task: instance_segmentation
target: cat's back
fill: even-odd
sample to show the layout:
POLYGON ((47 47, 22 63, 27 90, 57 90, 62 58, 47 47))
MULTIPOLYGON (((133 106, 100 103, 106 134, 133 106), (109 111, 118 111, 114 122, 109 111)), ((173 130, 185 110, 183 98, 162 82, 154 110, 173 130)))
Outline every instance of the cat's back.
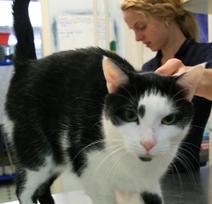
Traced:
POLYGON ((44 58, 37 60, 30 60, 27 65, 22 63, 21 62, 21 67, 16 68, 18 73, 16 73, 14 77, 18 81, 24 80, 30 84, 45 83, 51 83, 57 85, 57 83, 63 83, 67 81, 73 84, 71 86, 77 85, 79 82, 81 87, 88 82, 90 84, 94 83, 97 80, 104 82, 105 80, 103 74, 102 66, 102 62, 103 56, 110 57, 114 62, 119 64, 126 69, 133 69, 126 61, 117 55, 109 51, 107 51, 97 47, 92 47, 88 48, 85 48, 74 50, 65 51, 53 54, 44 58))
POLYGON ((29 115, 32 115, 32 110, 35 114, 35 110, 39 113, 46 113, 46 116, 52 112, 62 114, 64 110, 74 106, 76 113, 78 109, 88 109, 93 106, 101 108, 107 91, 104 76, 103 77, 102 63, 103 55, 108 57, 130 70, 131 68, 124 59, 111 52, 103 50, 99 48, 90 47, 92 48, 86 48, 61 52, 49 56, 38 60, 31 60, 26 63, 16 63, 16 72, 11 82, 7 98, 6 108, 8 113, 11 117, 16 117, 18 112, 24 112, 29 115))

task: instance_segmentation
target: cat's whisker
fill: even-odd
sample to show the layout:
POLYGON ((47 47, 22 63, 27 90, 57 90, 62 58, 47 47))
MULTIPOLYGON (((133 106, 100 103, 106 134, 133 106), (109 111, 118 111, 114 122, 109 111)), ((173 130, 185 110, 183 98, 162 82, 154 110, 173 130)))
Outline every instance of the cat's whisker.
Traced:
MULTIPOLYGON (((105 144, 103 143, 105 143, 105 139, 99 139, 101 140, 97 140, 91 143, 84 147, 74 156, 73 160, 74 160, 83 152, 89 148, 99 143, 105 144)), ((110 139, 110 143, 113 142, 120 142, 120 139, 110 139)), ((113 145, 115 146, 116 144, 110 144, 110 146, 109 147, 107 146, 103 147, 106 149, 108 148, 111 147, 112 149, 113 145)))
POLYGON ((195 164, 199 165, 199 162, 196 158, 190 151, 185 148, 181 147, 178 148, 185 152, 189 154, 191 157, 192 159, 193 157, 193 160, 197 163, 195 164))
MULTIPOLYGON (((176 94, 172 96, 171 100, 174 100, 175 102, 175 97, 177 97, 177 96, 185 91, 185 89, 181 89, 181 90, 176 93, 176 94)), ((170 89, 171 91, 171 86, 170 89)))
MULTIPOLYGON (((137 87, 135 86, 134 90, 135 88, 135 96, 136 100, 139 100, 140 97, 138 91, 137 87)), ((135 99, 134 98, 134 100, 135 100, 135 99)))
POLYGON ((189 173, 191 169, 190 167, 191 166, 186 163, 186 160, 183 159, 185 158, 182 158, 180 154, 177 154, 175 158, 183 165, 187 172, 188 173, 189 173))
POLYGON ((195 128, 205 129, 205 128, 201 126, 195 125, 192 124, 191 127, 197 127, 195 128))
POLYGON ((108 166, 107 170, 108 168, 108 174, 110 178, 110 175, 116 175, 116 172, 120 172, 118 171, 119 169, 119 165, 120 167, 121 160, 126 154, 126 152, 122 152, 122 154, 118 155, 119 157, 117 160, 112 162, 112 166, 108 166))
MULTIPOLYGON (((193 172, 192 167, 192 163, 189 162, 188 159, 185 158, 185 154, 184 156, 181 152, 177 152, 177 154, 175 158, 176 159, 185 167, 186 170, 187 168, 187 173, 193 172)), ((175 167, 174 167, 176 170, 177 171, 176 167, 177 169, 177 167, 172 161, 170 165, 171 166, 175 165, 175 167)), ((174 153, 173 158, 175 155, 174 153)))
MULTIPOLYGON (((117 94, 117 96, 124 99, 124 100, 129 101, 129 99, 130 95, 129 97, 119 94, 117 94)), ((125 89, 124 88, 124 90, 125 90, 125 89)))
POLYGON ((198 183, 195 176, 193 172, 194 167, 190 161, 189 163, 189 160, 185 157, 186 156, 180 153, 178 153, 176 157, 176 159, 178 159, 185 168, 186 170, 187 168, 187 173, 189 176, 190 179, 191 177, 195 185, 198 183))
MULTIPOLYGON (((183 151, 190 155, 191 159, 192 157, 193 159, 196 163, 198 165, 199 165, 199 161, 198 160, 192 153, 193 152, 191 152, 186 148, 181 145, 179 145, 179 146, 176 144, 172 143, 172 145, 175 145, 178 146, 178 149, 179 150, 183 151)), ((182 144, 190 145, 191 146, 199 150, 200 148, 197 146, 187 142, 182 142, 182 144)))
MULTIPOLYGON (((129 92, 130 91, 123 87, 123 89, 127 93, 127 96, 125 96, 125 99, 130 102, 129 102, 132 105, 132 108, 134 106, 136 100, 137 102, 138 98, 135 98, 134 96, 132 96, 132 94, 129 92), (127 97, 128 96, 128 97, 127 97)), ((136 92, 137 93, 137 92, 136 92)))
MULTIPOLYGON (((181 145, 185 144, 186 145, 191 146, 197 149, 198 150, 200 150, 200 147, 192 143, 183 141, 182 140, 181 145)), ((171 143, 175 145, 180 145, 176 142, 175 143, 171 143)))
POLYGON ((171 163, 171 164, 174 168, 176 172, 179 183, 180 188, 179 186, 180 190, 180 198, 184 197, 183 196, 184 191, 183 187, 183 183, 181 175, 177 167, 174 163, 171 163))
POLYGON ((111 157, 118 152, 122 150, 123 150, 123 146, 121 145, 117 145, 116 149, 111 152, 110 150, 109 154, 105 157, 103 159, 98 165, 95 169, 95 172, 99 170, 102 165, 111 157))
POLYGON ((198 185, 198 177, 196 177, 196 173, 195 172, 192 168, 191 166, 190 168, 188 167, 189 168, 187 172, 188 173, 183 173, 189 177, 186 177, 190 179, 188 180, 191 180, 194 185, 198 185))
POLYGON ((83 152, 88 149, 88 148, 100 143, 103 143, 104 141, 102 138, 101 140, 97 140, 91 143, 84 147, 74 156, 73 160, 74 160, 83 152))
POLYGON ((130 150, 140 152, 141 151, 141 147, 137 145, 132 143, 132 145, 131 143, 128 147, 130 150))
MULTIPOLYGON (((184 98, 178 98, 180 99, 175 100, 177 99, 174 99, 175 103, 176 102, 184 101, 186 99, 184 98)), ((180 108, 180 107, 179 106, 179 108, 180 108)))
MULTIPOLYGON (((131 175, 132 173, 132 171, 131 171, 128 169, 129 170, 121 168, 121 171, 125 172, 126 175, 131 175)), ((124 159, 126 158, 124 158, 126 154, 127 156, 127 152, 126 152, 122 155, 121 156, 121 157, 117 162, 119 165, 121 162, 122 157, 124 159)), ((136 190, 136 183, 133 179, 131 182, 131 186, 132 185, 132 183, 135 188, 136 190)), ((117 166, 116 169, 119 170, 117 166)), ((117 171, 117 172, 118 173, 120 172, 117 171)))

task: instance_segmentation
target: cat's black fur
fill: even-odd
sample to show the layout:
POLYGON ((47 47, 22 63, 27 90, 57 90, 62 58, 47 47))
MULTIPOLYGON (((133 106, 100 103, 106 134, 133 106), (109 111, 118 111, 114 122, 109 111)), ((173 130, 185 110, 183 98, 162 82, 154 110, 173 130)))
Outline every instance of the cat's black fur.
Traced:
MULTIPOLYGON (((27 62, 27 65, 18 65, 18 70, 12 80, 8 97, 6 108, 10 118, 20 124, 20 131, 18 128, 15 133, 17 138, 16 145, 20 150, 21 161, 27 166, 34 168, 41 165, 43 161, 38 154, 38 149, 41 154, 47 154, 46 150, 50 151, 50 145, 57 151, 53 152, 55 161, 59 163, 63 163, 63 157, 60 148, 59 135, 63 129, 70 128, 70 132, 73 144, 69 151, 72 159, 76 155, 78 151, 93 141, 99 140, 100 130, 101 113, 104 105, 105 96, 107 91, 101 67, 103 55, 109 56, 122 66, 132 70, 131 66, 115 54, 104 51, 99 48, 90 48, 74 51, 69 51, 52 55, 43 59, 35 61, 27 62), (30 129, 30 140, 27 134, 24 133, 30 129), (39 145, 33 139, 34 137, 38 141, 39 145), (40 138, 36 138, 39 132, 40 138), (44 139, 46 135, 48 142, 44 139), (22 124, 25 124, 25 130, 22 124), (35 163, 32 163, 32 157, 35 163), (36 148, 32 148, 35 144, 36 148)), ((75 169, 80 170, 84 161, 79 159, 74 164, 75 169)), ((87 150, 94 148, 100 148, 104 145, 100 143, 87 148, 87 150)))
MULTIPOLYGON (((118 55, 100 48, 88 48, 62 52, 51 55, 42 59, 36 60, 35 49, 32 30, 28 14, 28 8, 29 0, 15 0, 13 5, 14 17, 14 27, 18 42, 17 43, 14 61, 15 67, 15 72, 11 82, 7 96, 6 111, 8 118, 13 122, 12 143, 15 149, 17 177, 17 193, 19 200, 21 194, 25 190, 26 176, 25 168, 35 171, 46 164, 45 159, 47 155, 52 155, 54 162, 59 166, 65 165, 68 154, 68 159, 72 165, 72 169, 79 177, 86 170, 87 162, 87 153, 94 150, 104 150, 105 146, 102 130, 102 112, 105 111, 106 117, 110 119, 115 126, 121 126, 123 121, 121 114, 124 108, 128 107, 129 103, 136 109, 140 97, 145 92, 153 89, 171 99, 175 98, 175 106, 178 107, 183 114, 179 115, 179 127, 188 124, 191 118, 192 107, 188 101, 179 99, 185 98, 186 92, 179 86, 175 84, 176 80, 171 77, 164 77, 151 73, 141 75, 137 73, 129 63, 118 55), (103 55, 109 58, 129 77, 129 83, 124 86, 119 88, 116 93, 109 94, 102 68, 103 55), (69 146, 66 153, 63 150, 60 138, 63 131, 68 131, 68 136, 67 145, 69 146)), ((44 183, 38 187, 31 198, 35 203, 39 200, 41 204, 50 204, 54 203, 49 189, 53 181, 58 175, 54 174, 44 183)), ((158 204, 162 203, 160 198, 151 193, 148 199, 148 193, 141 194, 146 204, 158 204)))

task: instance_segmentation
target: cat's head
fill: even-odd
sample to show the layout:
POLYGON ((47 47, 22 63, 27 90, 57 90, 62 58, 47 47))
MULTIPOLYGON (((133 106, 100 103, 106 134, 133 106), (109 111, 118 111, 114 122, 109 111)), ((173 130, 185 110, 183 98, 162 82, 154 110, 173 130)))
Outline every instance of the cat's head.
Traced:
POLYGON ((199 73, 198 69, 194 69, 194 70, 177 77, 170 76, 168 77, 158 75, 154 73, 148 73, 126 72, 121 69, 108 58, 103 58, 103 69, 109 94, 106 98, 104 113, 104 125, 107 142, 115 146, 116 145, 122 150, 129 152, 142 161, 152 161, 156 158, 167 159, 171 160, 174 156, 180 143, 188 132, 190 128, 193 113, 191 101, 197 86, 199 73))

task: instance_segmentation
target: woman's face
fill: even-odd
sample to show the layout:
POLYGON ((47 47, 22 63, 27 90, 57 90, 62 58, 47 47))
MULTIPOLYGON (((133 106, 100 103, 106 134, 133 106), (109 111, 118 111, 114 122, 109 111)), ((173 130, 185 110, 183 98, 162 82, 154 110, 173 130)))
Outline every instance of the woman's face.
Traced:
POLYGON ((123 12, 124 19, 127 24, 129 28, 133 30, 135 34, 136 41, 141 41, 142 43, 153 51, 157 51, 164 48, 163 47, 167 44, 169 38, 170 32, 168 28, 165 24, 164 20, 160 20, 149 15, 148 16, 141 13, 139 13, 131 9, 127 10, 123 12))

